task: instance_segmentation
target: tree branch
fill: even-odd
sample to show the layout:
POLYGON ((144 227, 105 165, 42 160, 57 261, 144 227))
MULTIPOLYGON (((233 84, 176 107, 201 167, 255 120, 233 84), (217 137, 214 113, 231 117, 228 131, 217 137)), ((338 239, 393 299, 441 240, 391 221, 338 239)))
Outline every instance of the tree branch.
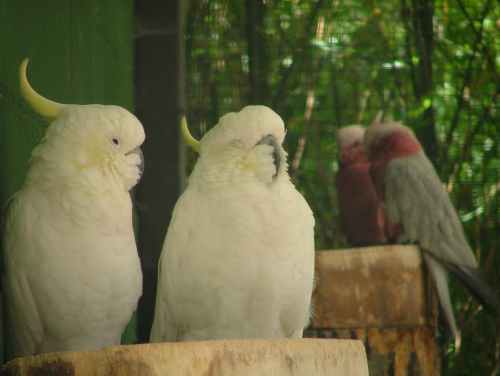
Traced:
POLYGON ((332 90, 333 106, 335 117, 335 125, 338 129, 343 124, 342 119, 342 101, 340 92, 338 87, 336 69, 335 64, 332 64, 331 67, 330 79, 331 85, 332 90))
POLYGON ((304 116, 304 130, 300 136, 298 142, 297 148, 292 161, 291 166, 291 174, 293 177, 296 173, 300 165, 304 151, 307 137, 307 128, 308 130, 313 108, 314 110, 315 97, 313 88, 308 91, 306 102, 306 106, 304 116))
MULTIPOLYGON (((474 22, 467 10, 462 0, 456 0, 459 6, 467 20, 469 24, 469 26, 475 34, 477 38, 481 36, 482 30, 477 30, 474 24, 474 22)), ((486 56, 486 60, 489 65, 491 70, 494 75, 496 80, 498 80, 498 74, 496 66, 495 60, 491 54, 491 51, 489 50, 487 45, 481 42, 483 49, 484 55, 486 56)), ((483 23, 481 22, 481 28, 483 23)))
POLYGON ((296 46, 292 55, 292 63, 280 73, 281 79, 277 86, 274 96, 272 100, 272 105, 277 111, 281 104, 281 103, 286 97, 284 94, 286 90, 290 76, 295 69, 300 56, 306 49, 305 47, 308 45, 310 36, 316 24, 316 20, 325 0, 318 0, 315 5, 310 14, 302 38, 298 41, 296 46))
POLYGON ((469 157, 475 137, 483 126, 487 119, 489 119, 489 114, 492 107, 496 102, 497 98, 499 94, 498 89, 493 96, 491 101, 489 105, 484 107, 480 117, 472 130, 467 134, 463 144, 461 148, 461 155, 459 159, 454 163, 452 171, 448 180, 447 188, 450 192, 453 187, 455 181, 460 174, 464 163, 469 157))
MULTIPOLYGON (((491 0, 488 0, 483 9, 481 13, 481 21, 480 19, 481 26, 479 31, 476 35, 474 42, 474 46, 473 51, 469 58, 464 76, 464 79, 460 91, 457 93, 456 98, 457 105, 454 113, 452 119, 451 124, 445 139, 445 143, 446 145, 450 144, 454 133, 458 125, 459 120, 464 101, 464 95, 463 95, 465 88, 469 86, 472 74, 472 69, 474 60, 483 36, 484 20, 489 10, 491 4, 491 0)), ((444 155, 442 160, 446 161, 447 157, 444 155)))
POLYGON ((246 28, 247 46, 249 62, 249 77, 250 89, 248 101, 250 104, 263 103, 267 103, 268 91, 268 75, 269 73, 266 40, 264 26, 264 20, 266 9, 265 3, 261 0, 246 0, 246 28))
POLYGON ((410 19, 409 18, 410 10, 405 0, 401 0, 401 15, 405 28, 405 54, 406 52, 407 63, 410 68, 410 75, 413 88, 415 93, 419 92, 417 81, 415 67, 412 56, 413 55, 410 35, 414 32, 411 27, 410 19))
MULTIPOLYGON (((424 103, 423 100, 427 98, 432 98, 433 92, 433 77, 432 60, 434 45, 434 38, 432 22, 434 11, 434 4, 432 0, 411 0, 411 8, 407 5, 406 0, 401 0, 402 16, 405 26, 405 37, 406 41, 405 45, 416 101, 419 107, 424 103), (413 64, 411 37, 413 35, 414 45, 418 59, 418 65, 413 64)), ((430 106, 424 109, 420 122, 422 126, 417 129, 418 135, 425 147, 428 155, 431 161, 435 162, 437 155, 437 138, 435 130, 435 118, 433 105, 431 100, 430 106)))

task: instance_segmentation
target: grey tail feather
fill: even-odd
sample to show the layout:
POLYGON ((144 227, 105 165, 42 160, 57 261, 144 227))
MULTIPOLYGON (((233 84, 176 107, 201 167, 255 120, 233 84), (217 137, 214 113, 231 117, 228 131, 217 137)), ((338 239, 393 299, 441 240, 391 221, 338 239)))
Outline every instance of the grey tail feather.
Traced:
POLYGON ((444 266, 458 278, 466 287, 470 292, 481 304, 486 310, 495 315, 500 312, 500 302, 496 293, 485 281, 480 272, 479 269, 466 266, 448 263, 444 263, 444 266))

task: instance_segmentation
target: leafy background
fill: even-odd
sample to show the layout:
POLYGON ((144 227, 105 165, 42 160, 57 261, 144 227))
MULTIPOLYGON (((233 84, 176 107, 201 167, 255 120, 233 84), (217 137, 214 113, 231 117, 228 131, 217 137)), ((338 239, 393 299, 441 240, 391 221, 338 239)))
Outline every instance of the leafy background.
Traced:
MULTIPOLYGON (((270 105, 283 118, 288 130, 285 147, 288 151, 291 176, 312 207, 316 217, 316 243, 318 249, 334 249, 348 246, 339 230, 334 176, 337 171, 335 133, 338 128, 350 124, 369 124, 379 111, 405 123, 415 130, 442 179, 459 213, 472 247, 490 284, 498 290, 500 258, 496 251, 500 249, 500 126, 499 121, 500 5, 494 0, 387 0, 383 1, 267 0, 248 1, 226 0, 190 0, 186 23, 186 62, 189 123, 199 137, 226 112, 239 110, 249 103, 270 105)), ((500 341, 497 322, 485 313, 468 294, 452 281, 452 297, 457 318, 462 329, 463 343, 460 353, 449 347, 443 360, 443 375, 496 375, 500 368, 500 341)))

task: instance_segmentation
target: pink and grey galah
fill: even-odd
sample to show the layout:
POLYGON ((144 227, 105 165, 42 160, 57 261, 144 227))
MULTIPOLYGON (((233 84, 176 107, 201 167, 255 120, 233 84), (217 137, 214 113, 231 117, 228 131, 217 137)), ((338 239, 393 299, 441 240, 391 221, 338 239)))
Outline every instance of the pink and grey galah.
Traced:
POLYGON ((339 150, 339 168, 336 178, 336 182, 341 228, 348 242, 354 246, 366 246, 386 243, 392 239, 396 226, 388 226, 381 201, 378 197, 369 172, 370 165, 365 153, 363 143, 365 128, 360 125, 350 125, 337 130, 337 142, 339 150))
POLYGON ((421 145, 412 131, 398 122, 375 122, 367 129, 364 139, 365 149, 371 164, 370 172, 379 196, 383 201, 387 217, 391 222, 400 224, 401 232, 397 242, 413 242, 418 244, 422 250, 426 265, 434 281, 440 304, 449 330, 455 341, 455 346, 460 347, 461 337, 454 316, 448 286, 447 275, 448 271, 457 277, 479 301, 487 309, 498 312, 499 305, 496 293, 485 283, 480 274, 477 261, 466 239, 462 225, 454 207, 432 164, 425 154, 421 145))

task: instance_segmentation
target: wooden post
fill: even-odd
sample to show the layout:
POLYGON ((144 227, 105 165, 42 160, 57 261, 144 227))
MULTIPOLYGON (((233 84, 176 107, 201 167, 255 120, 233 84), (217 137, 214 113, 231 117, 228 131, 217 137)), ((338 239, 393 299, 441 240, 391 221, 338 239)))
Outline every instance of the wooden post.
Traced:
POLYGON ((136 200, 139 217, 139 228, 138 243, 144 278, 143 295, 139 303, 138 318, 139 340, 144 342, 148 340, 153 317, 156 292, 157 265, 165 235, 173 208, 181 191, 184 170, 183 155, 184 149, 179 141, 179 123, 180 115, 184 110, 184 92, 183 65, 184 58, 182 32, 183 8, 185 1, 137 0, 135 4, 136 26, 135 51, 135 95, 137 115, 145 127, 146 139, 143 148, 145 160, 145 171, 136 193, 136 200))
POLYGON ((312 324, 305 335, 311 337, 360 339, 365 343, 371 376, 434 376, 440 374, 440 360, 436 334, 438 305, 428 278, 424 270, 420 251, 416 246, 398 246, 372 247, 331 251, 318 251, 316 258, 316 285, 313 297, 314 312, 312 324))

